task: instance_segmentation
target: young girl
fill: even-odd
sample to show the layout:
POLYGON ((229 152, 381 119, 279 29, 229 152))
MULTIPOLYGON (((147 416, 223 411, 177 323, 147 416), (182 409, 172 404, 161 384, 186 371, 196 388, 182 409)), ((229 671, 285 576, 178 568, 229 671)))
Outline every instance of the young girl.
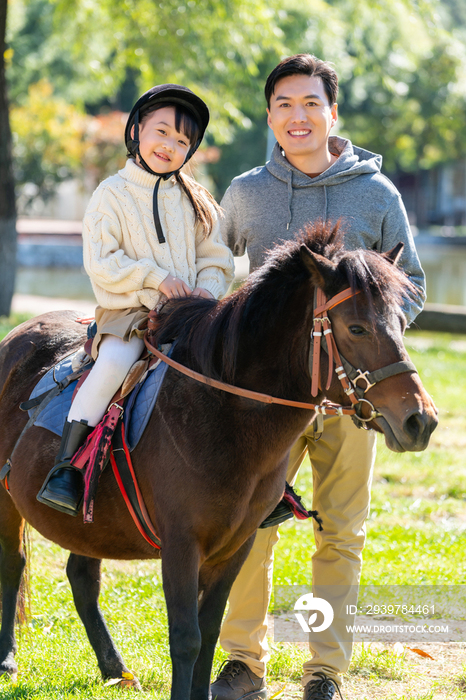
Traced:
POLYGON ((233 260, 230 250, 222 243, 218 219, 219 207, 208 191, 179 171, 200 145, 209 120, 209 112, 204 102, 185 86, 168 84, 153 87, 137 101, 130 113, 125 132, 128 159, 125 168, 101 183, 92 196, 83 221, 83 246, 84 266, 91 279, 98 306, 96 310, 97 331, 92 347, 95 364, 73 403, 65 425, 59 452, 55 464, 38 495, 38 500, 62 512, 77 515, 82 491, 82 478, 69 462, 92 430, 101 420, 109 402, 122 383, 129 369, 141 354, 144 344, 139 326, 150 310, 168 298, 191 295, 217 299, 225 293, 233 275, 233 260))

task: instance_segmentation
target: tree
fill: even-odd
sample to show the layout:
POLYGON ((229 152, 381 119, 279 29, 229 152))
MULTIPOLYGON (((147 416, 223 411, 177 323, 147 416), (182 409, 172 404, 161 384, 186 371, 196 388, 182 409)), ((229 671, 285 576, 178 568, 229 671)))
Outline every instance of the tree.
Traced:
POLYGON ((253 111, 261 102, 260 92, 261 66, 272 56, 275 61, 288 52, 284 28, 288 15, 282 8, 282 0, 182 0, 178 2, 153 0, 126 0, 118 4, 110 0, 14 0, 9 41, 15 55, 9 72, 14 103, 19 104, 26 99, 29 85, 45 78, 53 85, 55 96, 65 98, 69 103, 90 106, 109 100, 111 106, 129 110, 131 104, 114 104, 123 85, 128 92, 130 100, 153 85, 162 82, 176 82, 188 85, 205 99, 212 111, 211 132, 219 142, 226 142, 232 134, 232 125, 249 125, 244 110, 253 111))
POLYGON ((55 98, 52 87, 45 79, 29 87, 27 101, 21 106, 13 107, 10 112, 10 119, 14 137, 14 151, 15 177, 18 188, 18 203, 20 211, 26 208, 37 195, 45 200, 54 193, 57 184, 80 173, 86 150, 86 130, 90 118, 81 111, 61 98, 55 98), (29 195, 21 191, 20 186, 32 182, 35 186, 29 195))
POLYGON ((9 315, 14 287, 16 260, 16 212, 11 143, 5 65, 6 46, 5 42, 7 11, 7 0, 0 0, 0 154, 0 246, 0 316, 9 315))
MULTIPOLYGON (((385 172, 416 170, 466 156, 466 132, 463 127, 466 116, 466 49, 465 34, 466 12, 460 0, 389 0, 328 0, 317 4, 312 0, 307 5, 307 17, 298 34, 285 33, 291 52, 309 52, 334 63, 340 80, 338 133, 349 138, 357 145, 382 154, 385 172)), ((254 125, 251 130, 238 129, 234 142, 224 149, 227 157, 212 167, 211 172, 221 193, 233 177, 246 168, 236 166, 243 162, 251 168, 264 162, 265 104, 263 100, 257 114, 247 113, 254 125)), ((261 78, 262 84, 273 64, 265 65, 261 78)))
POLYGON ((340 102, 341 128, 356 144, 383 154, 385 171, 427 169, 439 163, 466 155, 466 134, 463 126, 466 114, 466 99, 463 86, 466 79, 466 51, 464 43, 449 28, 450 18, 443 3, 431 0, 419 4, 416 0, 394 0, 388 3, 378 1, 361 3, 350 0, 336 0, 333 8, 339 10, 330 27, 336 35, 336 41, 327 41, 322 47, 325 57, 342 65, 340 102), (338 29, 338 20, 346 27, 353 27, 352 31, 338 29), (341 53, 346 54, 345 61, 341 60, 341 53))
POLYGON ((466 108, 463 85, 466 78, 466 51, 457 26, 464 17, 462 0, 306 0, 177 0, 56 0, 11 0, 9 42, 14 55, 8 72, 12 99, 18 109, 26 103, 30 86, 45 78, 53 86, 55 98, 96 114, 104 106, 128 111, 136 96, 155 83, 168 81, 186 83, 205 98, 213 114, 207 140, 224 148, 225 158, 210 169, 220 194, 229 180, 240 171, 264 162, 266 125, 263 86, 269 72, 283 56, 305 50, 334 63, 341 80, 339 132, 361 146, 382 153, 386 170, 424 168, 466 153, 466 130, 462 129, 466 108))
MULTIPOLYGON (((308 1, 305 22, 299 14, 299 32, 292 22, 292 5, 287 3, 288 20, 286 28, 281 24, 290 53, 309 52, 333 63, 339 76, 340 87, 338 132, 360 146, 383 155, 385 171, 415 170, 466 155, 466 133, 463 127, 466 115, 466 99, 464 89, 466 78, 466 44, 453 29, 448 7, 453 6, 459 12, 461 0, 341 0, 308 1)), ((261 108, 255 113, 252 109, 246 113, 254 124, 251 129, 237 128, 234 141, 223 149, 225 156, 209 170, 219 190, 222 194, 234 176, 265 161, 265 104, 260 86, 261 108)), ((274 63, 272 54, 269 61, 260 66, 262 86, 274 63)))
POLYGON ((58 108, 62 100, 78 109, 84 107, 92 114, 109 108, 129 111, 137 95, 155 83, 169 81, 185 83, 205 97, 211 111, 211 121, 207 142, 225 145, 232 141, 239 128, 246 137, 241 139, 263 154, 265 149, 263 133, 257 140, 251 122, 263 112, 262 82, 265 70, 289 52, 288 45, 300 34, 306 18, 302 12, 281 10, 282 0, 227 0, 191 0, 177 4, 152 0, 130 1, 116 4, 107 0, 75 0, 14 0, 9 25, 9 39, 13 58, 9 67, 9 78, 14 109, 13 122, 16 140, 15 154, 17 182, 33 181, 37 191, 48 191, 63 175, 67 146, 55 135, 61 155, 54 164, 47 154, 53 155, 52 147, 43 152, 33 142, 39 131, 50 146, 55 134, 40 126, 46 111, 38 100, 30 100, 42 89, 44 80, 53 87, 53 95, 46 98, 58 108), (31 131, 24 120, 25 109, 34 125, 31 131))

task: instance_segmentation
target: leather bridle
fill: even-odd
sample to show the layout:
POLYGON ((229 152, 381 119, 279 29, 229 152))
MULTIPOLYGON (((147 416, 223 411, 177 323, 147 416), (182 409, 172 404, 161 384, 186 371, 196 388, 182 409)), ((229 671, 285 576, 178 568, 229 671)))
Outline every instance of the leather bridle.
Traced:
POLYGON ((153 311, 149 315, 148 327, 144 339, 147 350, 153 355, 181 373, 199 382, 228 393, 268 404, 275 404, 312 410, 317 414, 326 415, 350 415, 362 427, 381 415, 369 400, 363 397, 372 386, 384 379, 405 372, 417 372, 414 364, 408 361, 401 361, 370 372, 354 368, 346 359, 340 356, 332 330, 331 321, 327 315, 328 311, 344 301, 356 295, 359 291, 348 288, 328 300, 322 290, 317 289, 313 320, 313 329, 311 335, 311 349, 309 359, 311 378, 311 395, 316 396, 321 387, 320 370, 321 347, 326 350, 329 357, 326 389, 329 390, 334 370, 352 406, 343 406, 326 400, 321 404, 316 404, 285 399, 238 387, 206 376, 191 369, 167 356, 152 344, 149 336, 157 327, 157 315, 153 311), (369 418, 364 418, 358 410, 361 404, 367 404, 371 412, 369 418), (363 389, 357 385, 358 380, 366 381, 366 385, 363 389))
POLYGON ((364 397, 365 393, 377 383, 392 376, 406 372, 417 372, 415 365, 409 361, 400 361, 370 372, 357 369, 346 360, 339 352, 327 312, 342 302, 358 294, 360 290, 352 290, 348 288, 328 300, 321 288, 316 288, 315 295, 313 318, 313 329, 311 333, 311 349, 309 359, 309 364, 312 384, 311 389, 311 395, 316 396, 321 388, 320 364, 321 348, 325 349, 328 355, 328 372, 326 390, 330 388, 333 372, 335 372, 354 409, 353 420, 361 427, 370 422, 381 415, 369 400, 364 397), (368 418, 364 418, 359 411, 361 404, 367 404, 371 410, 368 418), (360 379, 366 382, 365 387, 360 387, 357 383, 360 379))

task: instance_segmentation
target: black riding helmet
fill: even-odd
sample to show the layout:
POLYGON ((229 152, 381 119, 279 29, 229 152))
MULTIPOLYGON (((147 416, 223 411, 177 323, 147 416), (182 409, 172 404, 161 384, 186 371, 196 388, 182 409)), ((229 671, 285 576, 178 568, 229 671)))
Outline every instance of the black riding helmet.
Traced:
POLYGON ((155 104, 179 105, 193 117, 199 127, 199 135, 196 143, 191 145, 183 165, 193 156, 202 141, 204 134, 209 122, 209 111, 204 101, 187 88, 176 84, 162 84, 151 88, 140 97, 133 107, 128 118, 125 130, 125 143, 129 153, 136 159, 137 155, 141 164, 146 171, 158 177, 154 190, 153 199, 153 210, 154 220, 159 242, 164 243, 165 241, 158 212, 157 199, 160 180, 165 180, 178 173, 180 169, 167 173, 158 173, 152 170, 142 157, 139 150, 139 128, 141 108, 155 104), (131 138, 131 129, 134 124, 134 134, 131 138))

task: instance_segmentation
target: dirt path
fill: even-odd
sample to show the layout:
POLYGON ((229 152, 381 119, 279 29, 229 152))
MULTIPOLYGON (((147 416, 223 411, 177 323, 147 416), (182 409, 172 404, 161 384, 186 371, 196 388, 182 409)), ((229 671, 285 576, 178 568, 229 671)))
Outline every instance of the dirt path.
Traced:
POLYGON ((84 300, 76 300, 64 298, 56 298, 18 294, 14 294, 12 302, 12 312, 25 313, 39 315, 50 311, 71 309, 78 311, 85 316, 94 316, 96 302, 84 300))
MULTIPOLYGON (((349 674, 345 678, 342 690, 345 700, 458 700, 466 698, 466 643, 438 644, 422 645, 422 650, 428 653, 432 658, 425 658, 406 648, 404 655, 396 655, 393 646, 373 643, 362 648, 360 644, 355 645, 355 652, 349 674)), ((269 699, 277 692, 276 699, 287 700, 301 700, 303 690, 298 682, 271 682, 269 686, 269 699)))

